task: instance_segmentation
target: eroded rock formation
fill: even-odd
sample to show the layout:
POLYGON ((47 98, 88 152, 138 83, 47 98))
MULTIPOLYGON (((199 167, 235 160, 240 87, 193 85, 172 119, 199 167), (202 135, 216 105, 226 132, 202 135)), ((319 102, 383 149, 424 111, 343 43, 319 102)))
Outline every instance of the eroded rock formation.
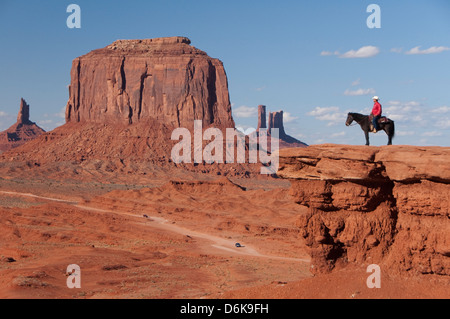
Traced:
POLYGON ((30 113, 29 106, 23 98, 22 98, 20 102, 20 107, 16 123, 6 130, 0 133, 0 152, 9 150, 15 148, 24 144, 29 141, 33 140, 45 132, 45 131, 34 123, 30 121, 30 113))
POLYGON ((278 129, 279 144, 279 148, 306 147, 306 144, 286 134, 283 121, 283 111, 271 112, 269 114, 268 127, 266 120, 266 106, 262 105, 258 105, 258 125, 257 130, 262 129, 267 129, 269 136, 272 136, 271 132, 274 128, 278 129))
POLYGON ((23 98, 21 98, 20 106, 18 115, 17 120, 17 124, 30 124, 32 123, 29 118, 30 117, 30 113, 29 106, 23 98))
POLYGON ((301 217, 298 222, 302 235, 310 249, 313 262, 313 272, 328 272, 339 264, 352 263, 382 264, 393 271, 450 276, 450 222, 449 218, 450 178, 449 148, 404 146, 368 147, 337 145, 319 145, 301 149, 287 149, 280 151, 280 166, 278 175, 291 181, 291 193, 297 203, 310 208, 309 214, 301 217))
POLYGON ((203 120, 203 126, 211 125, 234 128, 229 97, 227 78, 222 62, 209 56, 204 52, 190 45, 190 40, 183 37, 164 38, 139 40, 119 40, 102 49, 95 50, 74 60, 72 64, 69 98, 66 109, 66 121, 69 122, 136 123, 149 118, 155 119, 163 123, 177 127, 192 127, 194 120, 203 120))
POLYGON ((283 118, 283 111, 279 111, 277 112, 273 112, 269 113, 269 124, 268 126, 269 132, 276 128, 279 130, 279 135, 280 139, 284 139, 286 138, 286 134, 284 129, 283 118))
POLYGON ((258 123, 257 130, 261 129, 259 128, 263 129, 267 128, 266 110, 266 106, 264 105, 259 105, 258 108, 258 123))

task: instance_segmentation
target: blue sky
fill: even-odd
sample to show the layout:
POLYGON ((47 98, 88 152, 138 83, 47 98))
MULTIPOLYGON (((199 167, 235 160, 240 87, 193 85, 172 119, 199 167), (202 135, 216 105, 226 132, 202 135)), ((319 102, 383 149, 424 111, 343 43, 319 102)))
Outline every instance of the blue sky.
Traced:
MULTIPOLYGON (((235 123, 246 130, 257 125, 256 107, 262 103, 271 111, 284 110, 287 133, 309 144, 328 143, 365 144, 360 128, 344 126, 346 114, 351 111, 369 114, 373 95, 380 95, 385 114, 396 121, 397 135, 394 144, 450 146, 450 0, 414 0, 364 1, 360 0, 272 1, 212 1, 198 0, 146 1, 62 1, 40 1, 0 0, 0 131, 14 124, 21 96, 31 105, 31 118, 46 130, 50 130, 64 123, 63 115, 68 96, 71 63, 73 59, 92 50, 104 47, 118 39, 133 39, 169 36, 188 36, 194 46, 223 61, 227 73, 235 123), (73 2, 81 7, 81 29, 68 29, 66 7, 73 2), (367 6, 373 3, 381 7, 381 29, 368 29, 366 22, 370 14, 366 12, 367 6)), ((384 145, 388 140, 383 132, 371 136, 372 145, 384 145)))

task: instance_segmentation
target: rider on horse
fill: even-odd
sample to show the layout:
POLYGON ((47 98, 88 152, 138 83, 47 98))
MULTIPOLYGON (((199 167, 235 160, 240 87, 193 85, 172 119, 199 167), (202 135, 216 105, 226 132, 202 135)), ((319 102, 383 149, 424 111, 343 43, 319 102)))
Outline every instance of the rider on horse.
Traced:
POLYGON ((375 130, 378 131, 380 130, 379 121, 381 117, 382 113, 382 107, 380 103, 379 104, 379 99, 378 95, 373 97, 374 105, 371 113, 372 117, 372 123, 375 130))

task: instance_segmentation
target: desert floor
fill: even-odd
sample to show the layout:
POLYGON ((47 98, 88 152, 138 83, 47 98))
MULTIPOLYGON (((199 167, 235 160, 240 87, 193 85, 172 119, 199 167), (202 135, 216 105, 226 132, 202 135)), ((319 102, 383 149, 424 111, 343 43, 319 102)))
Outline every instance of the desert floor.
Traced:
POLYGON ((269 299, 334 298, 450 298, 449 281, 435 276, 395 276, 383 271, 381 289, 369 289, 366 284, 366 265, 352 265, 329 274, 313 276, 310 271, 310 259, 295 222, 299 215, 306 213, 306 208, 294 203, 289 194, 289 182, 276 179, 259 180, 218 178, 214 181, 200 181, 170 182, 159 180, 143 185, 107 184, 72 180, 61 181, 31 178, 0 178, 0 298, 156 298, 160 299, 187 298, 265 298, 269 299), (69 289, 66 284, 67 266, 75 263, 81 267, 81 289, 69 289))

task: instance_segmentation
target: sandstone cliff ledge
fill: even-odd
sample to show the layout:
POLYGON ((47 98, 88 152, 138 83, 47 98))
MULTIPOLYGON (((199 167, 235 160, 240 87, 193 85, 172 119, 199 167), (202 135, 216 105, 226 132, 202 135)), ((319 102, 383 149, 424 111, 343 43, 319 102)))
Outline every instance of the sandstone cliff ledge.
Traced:
POLYGON ((450 276, 450 222, 449 218, 450 184, 450 148, 436 147, 392 146, 377 147, 334 145, 327 144, 301 148, 280 150, 280 164, 278 175, 291 181, 291 193, 298 204, 310 207, 309 213, 299 218, 298 225, 310 251, 313 262, 313 272, 327 272, 337 266, 348 263, 377 264, 390 270, 405 273, 433 274, 450 276))
POLYGON ((190 40, 183 37, 164 38, 137 40, 119 40, 102 49, 95 50, 74 60, 71 71, 71 83, 69 87, 69 98, 66 108, 66 122, 135 123, 151 118, 176 127, 191 127, 194 120, 202 120, 204 126, 211 125, 234 128, 226 74, 221 61, 210 57, 204 52, 190 45, 190 40))

